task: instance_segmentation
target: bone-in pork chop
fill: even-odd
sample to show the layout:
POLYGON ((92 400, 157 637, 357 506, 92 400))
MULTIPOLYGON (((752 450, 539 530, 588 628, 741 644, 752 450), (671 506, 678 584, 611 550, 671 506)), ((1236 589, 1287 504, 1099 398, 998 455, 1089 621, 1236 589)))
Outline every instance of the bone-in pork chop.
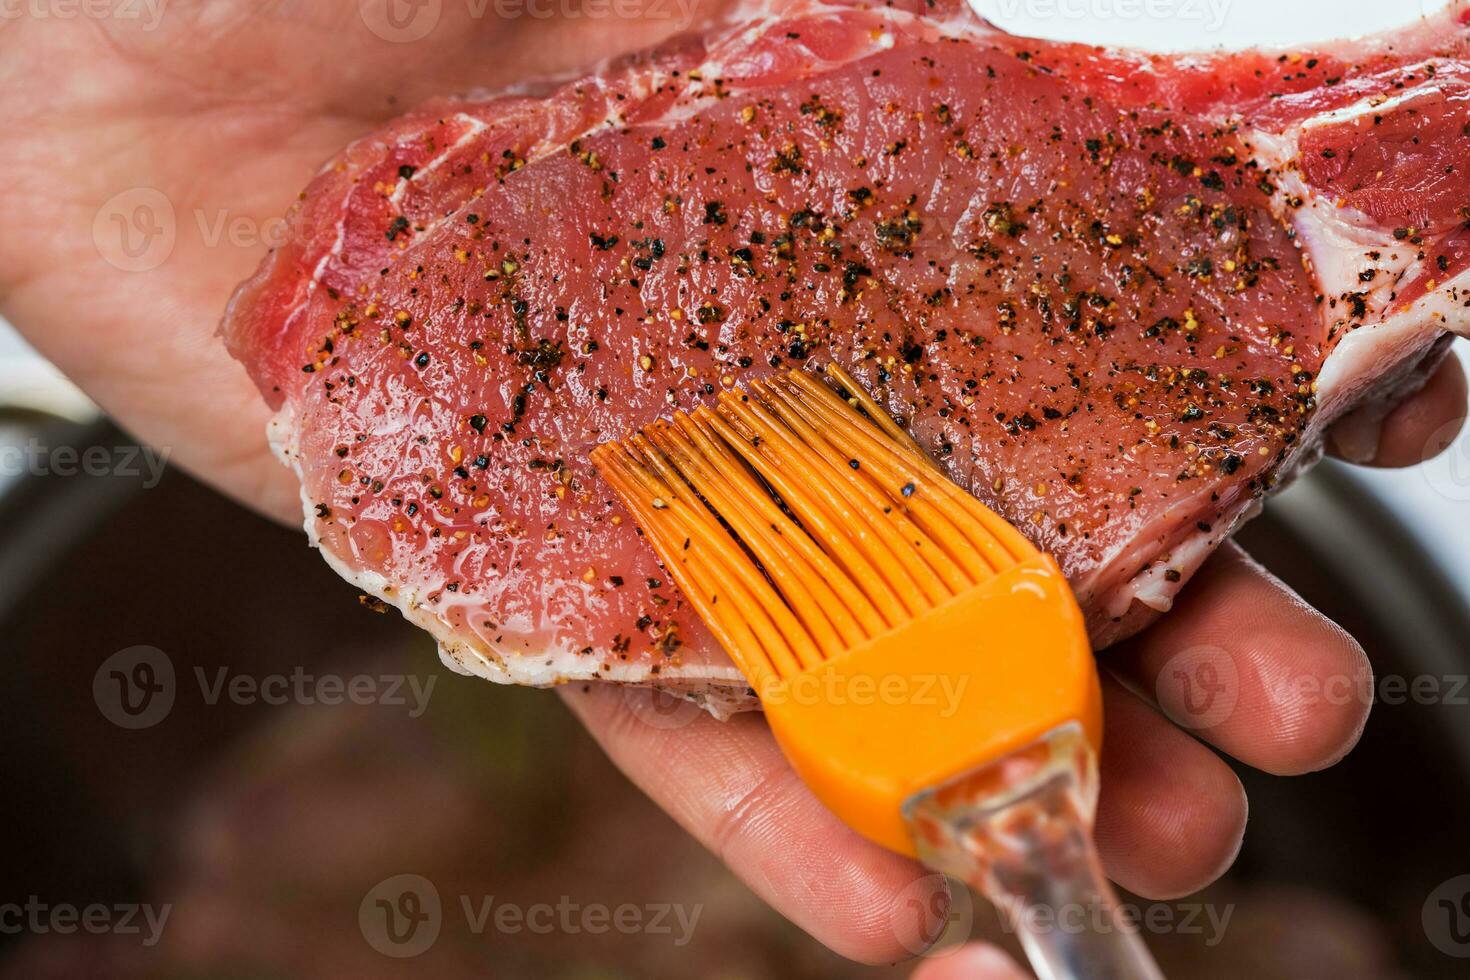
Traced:
POLYGON ((1023 39, 991 28, 953 0, 890 6, 796 0, 742 8, 728 23, 533 95, 449 100, 425 107, 351 146, 314 179, 292 217, 295 234, 236 295, 225 326, 226 340, 279 412, 270 437, 301 479, 308 531, 338 571, 431 631, 454 666, 498 680, 541 685, 588 677, 664 685, 726 708, 744 698, 744 687, 587 460, 589 448, 766 373, 833 360, 850 370, 960 481, 1062 561, 1102 645, 1143 627, 1265 495, 1315 456, 1325 426, 1365 400, 1401 391, 1470 318, 1470 8, 1464 6, 1392 36, 1289 52, 1159 56, 1023 39))

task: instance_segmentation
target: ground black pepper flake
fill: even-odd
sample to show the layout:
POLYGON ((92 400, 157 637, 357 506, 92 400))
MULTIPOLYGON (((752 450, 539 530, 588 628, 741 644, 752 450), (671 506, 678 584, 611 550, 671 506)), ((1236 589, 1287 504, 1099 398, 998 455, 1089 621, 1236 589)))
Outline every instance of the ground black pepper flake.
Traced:
POLYGON ((560 366, 565 358, 566 353, 562 340, 552 341, 543 337, 532 347, 519 349, 515 352, 517 364, 529 367, 538 372, 549 372, 560 366))

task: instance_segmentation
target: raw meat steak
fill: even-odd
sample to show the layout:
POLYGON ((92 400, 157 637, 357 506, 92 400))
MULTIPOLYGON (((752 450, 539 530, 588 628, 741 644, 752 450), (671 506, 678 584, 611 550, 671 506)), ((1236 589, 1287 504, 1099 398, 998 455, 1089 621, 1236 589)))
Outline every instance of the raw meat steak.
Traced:
POLYGON ((725 24, 529 95, 440 101, 347 148, 307 189, 292 218, 296 233, 236 295, 224 334, 278 413, 270 438, 301 479, 309 533, 342 574, 433 632, 452 665, 496 680, 541 685, 588 678, 663 685, 724 710, 748 697, 740 678, 686 606, 586 458, 589 448, 758 375, 832 359, 850 369, 964 484, 1061 559, 1101 646, 1145 626, 1268 492, 1316 455, 1324 428, 1357 404, 1400 395, 1470 317, 1470 9, 1463 5, 1395 35, 1295 52, 1157 56, 1022 39, 987 26, 954 0, 886 5, 780 0, 740 10, 725 24))

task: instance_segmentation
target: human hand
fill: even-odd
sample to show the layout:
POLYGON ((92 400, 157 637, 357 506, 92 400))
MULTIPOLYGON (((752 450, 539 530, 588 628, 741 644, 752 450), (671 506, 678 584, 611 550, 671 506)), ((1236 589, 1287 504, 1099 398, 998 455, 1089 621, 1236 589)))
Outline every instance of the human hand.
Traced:
MULTIPOLYGON (((47 355, 140 438, 170 449, 173 459, 234 497, 295 524, 301 518, 294 479, 267 453, 263 435, 267 412, 254 388, 213 334, 233 286, 251 272, 269 241, 269 230, 319 165, 352 139, 422 98, 582 66, 611 53, 649 43, 679 26, 665 19, 593 20, 477 19, 455 4, 428 38, 397 44, 372 32, 354 0, 309 3, 173 0, 153 30, 125 21, 20 18, 0 23, 0 168, 7 176, 0 198, 12 220, 0 240, 0 309, 47 355), (109 221, 140 187, 159 193, 172 213, 172 249, 152 268, 107 240, 109 221)), ((1160 898, 1196 891, 1228 867, 1242 839, 1247 806, 1239 783, 1224 762, 1150 700, 1159 676, 1180 651, 1207 646, 1224 651, 1238 668, 1238 701, 1229 718, 1195 733, 1244 762, 1281 775, 1312 771, 1335 762, 1355 741, 1365 720, 1366 704, 1319 705, 1277 696, 1303 678, 1362 677, 1370 670, 1359 646, 1234 548, 1222 548, 1160 625, 1105 657, 1107 726, 1098 842, 1113 877, 1133 892, 1160 898)), ((724 725, 702 716, 677 732, 647 724, 631 704, 645 694, 577 687, 567 700, 621 767, 769 902, 828 946, 859 960, 888 962, 924 949, 937 917, 912 914, 941 883, 915 865, 869 845, 835 821, 786 766, 761 719, 749 716, 724 725)), ((1424 391, 1388 417, 1373 455, 1380 464, 1407 465, 1440 446, 1428 444, 1465 413, 1465 379, 1449 361, 1424 391)))
POLYGON ((648 15, 550 18, 528 12, 564 6, 552 0, 479 0, 446 4, 391 0, 142 0, 75 5, 69 18, 41 3, 0 11, 0 119, 7 132, 0 149, 0 201, 16 222, 0 239, 0 311, 116 419, 186 468, 233 496, 292 524, 300 523, 299 492, 289 474, 272 460, 262 436, 269 415, 257 391, 214 334, 234 287, 253 272, 270 244, 289 232, 281 218, 320 166, 353 140, 426 98, 580 69, 621 52, 646 46, 717 10, 726 0, 619 0, 618 11, 647 7, 648 15), (414 26, 435 28, 420 40, 388 18, 390 4, 414 26))

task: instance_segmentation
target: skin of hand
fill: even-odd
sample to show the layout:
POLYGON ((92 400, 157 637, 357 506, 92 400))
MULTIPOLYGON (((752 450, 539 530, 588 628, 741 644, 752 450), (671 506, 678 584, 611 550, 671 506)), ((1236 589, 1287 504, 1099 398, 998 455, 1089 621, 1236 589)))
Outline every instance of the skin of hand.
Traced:
MULTIPOLYGON (((711 0, 697 10, 664 0, 638 0, 643 16, 576 14, 577 6, 530 2, 443 3, 428 0, 157 0, 59 16, 60 5, 22 5, 0 19, 0 203, 9 219, 0 240, 0 311, 122 424, 228 495, 293 525, 302 519, 294 479, 269 455, 263 435, 268 413, 244 372, 224 351, 215 330, 233 287, 254 270, 291 202, 320 165, 353 139, 428 96, 501 86, 525 77, 585 69, 603 57, 658 41, 717 9, 711 0), (119 233, 167 228, 159 249, 120 250, 119 233), (410 20, 383 20, 389 2, 406 2, 410 20), (128 229, 141 200, 152 223, 128 229)), ((1196 891, 1230 867, 1243 838, 1248 806, 1241 785, 1214 748, 1271 773, 1299 775, 1334 764, 1354 745, 1366 721, 1368 703, 1316 703, 1307 693, 1334 679, 1359 684, 1372 673, 1361 647, 1232 545, 1218 552, 1161 624, 1105 656, 1106 745, 1097 839, 1110 873, 1123 887, 1160 900, 1196 891), (1191 717, 1188 702, 1166 697, 1159 680, 1204 656, 1229 669, 1232 710, 1217 718, 1191 717)), ((699 714, 671 727, 649 693, 575 686, 564 697, 616 764, 773 906, 833 950, 863 962, 892 962, 923 951, 943 918, 911 911, 944 907, 944 880, 857 837, 820 806, 784 762, 759 716, 721 723, 699 714)), ((1466 379, 1449 358, 1421 391, 1385 419, 1375 463, 1407 466, 1443 449, 1466 413, 1466 379)), ((1023 976, 990 950, 974 947, 921 967, 922 978, 1023 976)))

